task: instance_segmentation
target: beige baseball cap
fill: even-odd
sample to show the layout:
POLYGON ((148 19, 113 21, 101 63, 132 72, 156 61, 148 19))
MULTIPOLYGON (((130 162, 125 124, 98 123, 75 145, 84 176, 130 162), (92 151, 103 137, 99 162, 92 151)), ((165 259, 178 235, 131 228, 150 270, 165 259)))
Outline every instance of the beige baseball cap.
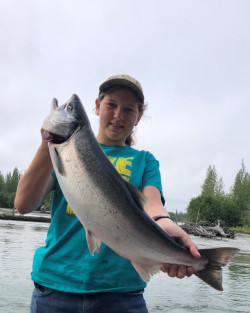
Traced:
POLYGON ((111 87, 118 85, 123 85, 132 89, 138 96, 142 102, 143 104, 144 102, 144 97, 143 90, 140 83, 137 80, 130 76, 125 74, 120 74, 122 75, 117 75, 109 77, 109 78, 100 85, 99 89, 99 93, 100 93, 111 87))

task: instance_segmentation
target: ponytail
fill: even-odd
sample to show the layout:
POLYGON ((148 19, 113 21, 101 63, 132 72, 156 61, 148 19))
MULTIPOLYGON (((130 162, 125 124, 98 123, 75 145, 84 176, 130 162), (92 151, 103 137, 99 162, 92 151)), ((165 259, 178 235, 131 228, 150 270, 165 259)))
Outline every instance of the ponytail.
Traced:
POLYGON ((128 137, 127 137, 125 141, 125 145, 131 146, 135 144, 135 142, 132 135, 134 133, 132 132, 131 132, 128 137))

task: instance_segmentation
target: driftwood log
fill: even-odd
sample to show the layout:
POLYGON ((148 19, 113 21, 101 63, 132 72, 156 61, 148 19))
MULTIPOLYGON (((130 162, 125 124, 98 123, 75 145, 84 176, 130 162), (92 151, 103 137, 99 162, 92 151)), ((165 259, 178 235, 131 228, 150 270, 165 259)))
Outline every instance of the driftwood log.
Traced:
POLYGON ((189 234, 196 235, 194 236, 199 236, 209 238, 217 238, 215 237, 224 238, 235 238, 235 232, 230 230, 226 228, 223 229, 220 225, 220 221, 219 220, 216 226, 210 226, 192 225, 185 224, 180 226, 183 230, 189 234))

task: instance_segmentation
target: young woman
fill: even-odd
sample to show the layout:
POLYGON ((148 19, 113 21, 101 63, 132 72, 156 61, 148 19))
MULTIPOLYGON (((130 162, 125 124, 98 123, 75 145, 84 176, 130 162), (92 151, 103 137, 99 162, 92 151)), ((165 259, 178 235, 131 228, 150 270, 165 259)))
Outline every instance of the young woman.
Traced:
MULTIPOLYGON (((49 191, 54 190, 51 212, 51 223, 47 233, 46 245, 37 249, 34 257, 32 275, 35 286, 32 297, 31 308, 32 313, 42 312, 53 313, 58 312, 67 313, 86 312, 105 313, 148 312, 142 293, 147 284, 142 280, 129 261, 122 258, 102 243, 99 253, 91 256, 88 250, 85 238, 84 229, 65 200, 54 174, 49 154, 47 143, 43 140, 32 162, 20 181, 16 193, 15 205, 19 212, 23 214, 30 212, 39 206, 49 191)), ((99 117, 99 130, 96 138, 106 154, 123 178, 133 184, 145 194, 149 201, 145 209, 150 216, 156 219, 158 224, 171 235, 183 238, 192 255, 198 258, 200 256, 196 246, 190 238, 179 226, 172 222, 166 210, 163 206, 164 202, 159 169, 159 163, 150 152, 137 150, 132 148, 133 141, 132 134, 134 127, 138 125, 145 109, 143 91, 138 81, 127 75, 119 75, 111 77, 100 86, 98 99, 96 99, 96 113, 99 117)), ((163 264, 162 271, 173 277, 181 278, 193 275, 193 268, 171 264, 163 264)))

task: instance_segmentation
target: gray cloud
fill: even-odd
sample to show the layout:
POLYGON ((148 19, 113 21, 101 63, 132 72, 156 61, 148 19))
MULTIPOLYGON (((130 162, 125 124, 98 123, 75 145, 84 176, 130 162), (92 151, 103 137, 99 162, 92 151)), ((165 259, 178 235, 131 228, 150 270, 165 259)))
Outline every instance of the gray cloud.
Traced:
POLYGON ((96 132, 98 121, 93 112, 94 103, 99 84, 110 75, 121 73, 128 73, 141 81, 149 107, 146 116, 137 128, 137 148, 149 150, 160 160, 165 195, 168 209, 172 210, 183 210, 191 198, 198 195, 209 164, 215 165, 219 175, 223 177, 226 191, 232 185, 243 157, 248 171, 250 155, 249 149, 250 47, 249 1, 162 1, 128 1, 101 0, 87 1, 22 1, 12 0, 0 3, 0 26, 1 38, 0 55, 1 77, 0 171, 5 174, 16 166, 22 171, 27 168, 40 142, 40 127, 50 108, 51 99, 56 96, 61 104, 75 92, 79 95, 86 108, 96 132))

